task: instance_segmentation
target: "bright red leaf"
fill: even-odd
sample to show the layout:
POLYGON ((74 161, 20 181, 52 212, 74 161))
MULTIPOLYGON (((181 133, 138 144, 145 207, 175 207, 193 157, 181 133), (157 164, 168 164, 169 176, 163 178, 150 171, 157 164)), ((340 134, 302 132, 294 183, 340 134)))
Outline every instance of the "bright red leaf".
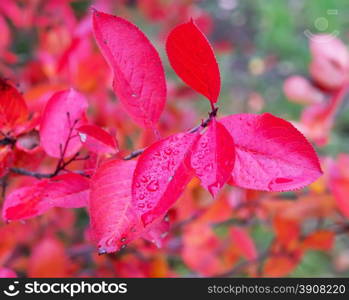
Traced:
POLYGON ((139 159, 133 176, 132 193, 133 204, 137 212, 141 217, 144 224, 147 225, 162 215, 165 214, 178 198, 193 175, 190 166, 189 157, 188 153, 197 141, 199 137, 199 133, 179 133, 166 138, 155 143, 145 150, 139 159))
POLYGON ((182 24, 173 29, 167 38, 166 47, 168 58, 174 70, 181 79, 195 90, 208 98, 212 104, 218 101, 220 90, 220 74, 218 65, 211 46, 207 39, 192 20, 187 23, 182 24))
POLYGON ((196 174, 200 178, 202 186, 210 192, 214 198, 229 178, 233 169, 235 160, 235 149, 234 142, 230 134, 222 124, 213 119, 209 125, 208 129, 200 138, 193 151, 191 158, 191 164, 196 174))
POLYGON ((109 253, 114 252, 124 247, 135 239, 142 236, 160 246, 163 238, 168 231, 168 222, 159 219, 146 229, 145 229, 136 213, 131 201, 131 189, 132 177, 136 165, 136 161, 126 161, 115 159, 107 162, 103 164, 98 168, 91 181, 91 193, 89 203, 89 211, 91 223, 91 237, 97 242, 100 253, 109 253))
POLYGON ((43 113, 40 128, 40 138, 42 147, 48 155, 58 158, 62 156, 62 152, 64 152, 64 156, 67 157, 77 152, 82 145, 78 135, 77 129, 86 122, 85 113, 88 105, 86 100, 83 95, 72 89, 68 90, 55 93, 47 103, 43 113), (67 145, 66 149, 64 151, 65 145, 67 145))
POLYGON ((156 50, 145 35, 134 25, 122 18, 100 12, 95 10, 93 16, 93 29, 96 41, 100 49, 113 71, 114 75, 114 79, 113 88, 116 95, 136 122, 143 127, 153 127, 157 123, 162 112, 166 101, 166 85, 164 72, 160 58, 156 50))
POLYGON ((290 123, 268 113, 260 115, 250 114, 238 114, 229 116, 221 119, 221 123, 226 127, 232 136, 235 144, 236 154, 235 165, 232 174, 232 184, 245 188, 269 191, 281 191, 292 190, 301 188, 314 181, 322 174, 318 158, 313 148, 300 132, 290 123))
POLYGON ((91 236, 97 242, 100 253, 110 253, 118 250, 129 243, 140 235, 142 228, 138 218, 131 204, 131 190, 132 176, 136 165, 136 161, 111 160, 105 163, 98 168, 91 181, 91 191, 89 203, 89 210, 91 229, 91 236))
POLYGON ((6 132, 12 130, 14 126, 18 125, 28 119, 28 109, 26 104, 22 96, 13 85, 10 84, 7 80, 0 78, 0 128, 2 132, 6 132))
POLYGON ((5 198, 2 214, 4 220, 22 220, 37 216, 42 214, 51 208, 55 207, 76 208, 86 206, 89 193, 89 181, 87 178, 77 174, 71 173, 57 176, 51 179, 42 180, 30 186, 20 188, 15 190, 5 198))
POLYGON ((87 148, 91 151, 98 154, 104 154, 109 153, 114 154, 119 151, 117 141, 113 136, 103 129, 95 125, 84 125, 80 127, 79 126, 78 130, 81 142, 84 143, 87 148))

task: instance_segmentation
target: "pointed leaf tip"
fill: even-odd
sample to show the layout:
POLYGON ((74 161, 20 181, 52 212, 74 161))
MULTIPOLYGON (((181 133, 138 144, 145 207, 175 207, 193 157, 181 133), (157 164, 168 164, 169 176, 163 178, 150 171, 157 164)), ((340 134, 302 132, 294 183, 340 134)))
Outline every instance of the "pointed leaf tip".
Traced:
POLYGON ((157 123, 164 108, 166 100, 166 86, 164 70, 159 56, 155 48, 141 30, 125 19, 95 10, 93 17, 93 30, 96 41, 103 55, 108 62, 114 74, 113 88, 115 93, 135 122, 144 127, 153 128, 157 123))
POLYGON ((166 49, 169 60, 172 67, 180 78, 187 84, 195 90, 208 98, 212 104, 217 102, 220 91, 220 74, 218 65, 212 48, 209 42, 205 36, 195 24, 192 18, 189 22, 180 25, 173 29, 168 36, 166 43, 166 49))

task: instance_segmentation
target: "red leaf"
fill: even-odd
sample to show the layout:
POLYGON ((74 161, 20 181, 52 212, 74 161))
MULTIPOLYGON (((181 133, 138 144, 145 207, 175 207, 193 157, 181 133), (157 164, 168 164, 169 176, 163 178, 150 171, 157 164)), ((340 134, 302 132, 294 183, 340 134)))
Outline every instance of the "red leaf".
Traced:
POLYGON ((5 80, 0 77, 0 128, 3 132, 13 129, 13 127, 22 123, 28 118, 28 111, 27 106, 21 94, 17 90, 17 89, 5 80))
POLYGON ((258 254, 254 242, 247 232, 242 228, 237 227, 234 227, 230 228, 230 234, 233 240, 236 245, 240 250, 242 254, 243 255, 249 260, 253 260, 257 259, 258 254))
POLYGON ((51 208, 55 207, 76 208, 86 206, 89 192, 89 180, 79 174, 69 173, 68 174, 60 175, 48 180, 42 180, 33 185, 17 189, 7 196, 3 208, 2 216, 4 220, 22 220, 37 216, 42 214, 51 208))
POLYGON ((195 90, 208 98, 212 104, 216 102, 219 96, 220 90, 220 74, 218 65, 213 52, 212 48, 204 34, 200 31, 193 21, 192 19, 190 22, 182 24, 173 29, 167 38, 166 47, 168 58, 174 70, 181 79, 195 90))
POLYGON ((76 129, 86 122, 85 113, 88 105, 86 100, 83 95, 71 89, 65 91, 61 91, 54 94, 47 103, 43 113, 40 128, 40 138, 42 147, 48 155, 59 158, 66 143, 68 144, 65 152, 65 157, 69 156, 77 152, 81 146, 81 143, 76 129))
POLYGON ((139 236, 142 229, 140 222, 136 215, 131 203, 131 190, 132 176, 136 165, 136 161, 111 160, 105 163, 98 168, 91 181, 91 191, 89 205, 89 211, 91 223, 91 234, 93 239, 97 242, 100 253, 110 253, 119 250, 122 246, 127 244, 139 236))
POLYGON ((189 164, 189 152, 200 136, 198 133, 178 133, 155 143, 144 151, 139 160, 133 176, 132 193, 132 200, 139 216, 140 215, 144 225, 147 225, 165 213, 174 203, 180 195, 191 178, 192 174, 189 164))
POLYGON ((96 11, 93 13, 93 27, 95 38, 100 49, 113 71, 114 75, 114 79, 113 88, 116 95, 124 105, 129 113, 138 124, 145 127, 152 127, 157 123, 165 105, 166 97, 166 85, 164 72, 160 58, 156 50, 144 34, 134 25, 122 18, 96 11))
POLYGON ((207 131, 201 136, 193 151, 191 158, 191 164, 197 175, 200 179, 203 186, 215 197, 220 190, 229 178, 234 166, 235 156, 235 149, 234 142, 230 134, 222 124, 213 119, 210 124, 207 131))
POLYGON ((282 119, 276 117, 268 113, 260 115, 248 114, 238 114, 229 116, 220 120, 222 124, 226 127, 232 136, 235 144, 236 154, 235 165, 232 174, 232 184, 245 188, 269 191, 283 191, 301 188, 314 181, 322 174, 318 158, 313 148, 300 132, 290 123, 282 119))
POLYGON ((14 154, 10 146, 7 145, 7 146, 0 148, 0 178, 7 174, 13 162, 14 158, 14 154))
POLYGON ((81 142, 85 144, 88 149, 93 152, 99 154, 104 154, 109 153, 116 154, 119 150, 117 142, 115 138, 107 132, 101 128, 95 125, 85 125, 78 128, 78 130, 81 142))
POLYGON ((153 243, 160 249, 163 245, 163 238, 167 236, 169 229, 170 225, 166 217, 161 221, 158 221, 149 226, 149 230, 148 230, 142 234, 142 238, 143 238, 153 243))
POLYGON ((115 159, 103 164, 98 168, 91 181, 91 191, 89 203, 89 210, 91 226, 91 235, 98 245, 99 253, 109 253, 114 252, 124 247, 135 239, 141 236, 153 242, 159 246, 161 245, 161 241, 168 229, 168 222, 159 219, 145 230, 139 218, 135 212, 131 199, 131 189, 132 177, 136 165, 136 161, 126 161, 115 159))

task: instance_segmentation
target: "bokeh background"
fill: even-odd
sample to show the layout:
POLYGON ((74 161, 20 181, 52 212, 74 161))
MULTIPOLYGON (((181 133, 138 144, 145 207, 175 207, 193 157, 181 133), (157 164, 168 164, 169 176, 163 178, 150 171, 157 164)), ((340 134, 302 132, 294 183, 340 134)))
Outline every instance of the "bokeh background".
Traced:
MULTIPOLYGON (((120 147, 126 153, 148 144, 149 138, 124 114, 111 90, 111 74, 95 44, 90 29, 91 6, 123 17, 138 25, 154 44, 161 55, 168 82, 168 103, 162 121, 162 133, 166 135, 193 127, 206 117, 210 105, 203 97, 184 85, 170 67, 164 49, 166 35, 175 25, 187 21, 192 17, 211 42, 219 63, 222 81, 219 111, 221 115, 246 112, 257 113, 268 112, 293 122, 312 142, 320 156, 325 175, 317 182, 301 191, 282 193, 264 193, 227 187, 215 201, 194 181, 169 214, 171 228, 163 246, 159 249, 145 241, 138 241, 116 254, 99 256, 88 236, 88 216, 85 209, 69 210, 53 209, 43 216, 21 223, 0 225, 0 267, 12 270, 19 276, 281 276, 349 276, 349 238, 348 234, 349 200, 349 164, 349 107, 345 96, 340 102, 336 110, 328 112, 336 88, 329 89, 314 79, 309 69, 314 57, 308 46, 316 34, 329 34, 341 40, 345 49, 349 42, 349 6, 346 0, 289 1, 269 0, 135 0, 73 1, 35 0, 11 1, 1 0, 0 5, 0 74, 16 83, 33 112, 41 109, 53 91, 72 86, 86 95, 90 101, 90 118, 100 126, 116 129, 120 147), (292 93, 302 90, 299 85, 285 92, 285 81, 295 75, 304 77, 313 89, 301 99, 292 99, 292 93), (325 108, 314 119, 305 117, 305 110, 320 104, 325 108), (286 240, 294 237, 294 244, 287 244, 286 240), (78 46, 74 46, 77 39, 83 40, 78 46), (312 233, 316 235, 305 241, 312 233)), ((43 170, 53 162, 38 160, 42 152, 18 155, 19 165, 35 170, 43 170)), ((31 179, 8 175, 2 182, 8 186, 3 196, 19 186, 31 184, 31 179)), ((347 65, 341 66, 331 57, 338 69, 349 77, 347 65)), ((334 46, 333 56, 345 54, 334 46)), ((326 68, 315 72, 326 73, 326 68)))

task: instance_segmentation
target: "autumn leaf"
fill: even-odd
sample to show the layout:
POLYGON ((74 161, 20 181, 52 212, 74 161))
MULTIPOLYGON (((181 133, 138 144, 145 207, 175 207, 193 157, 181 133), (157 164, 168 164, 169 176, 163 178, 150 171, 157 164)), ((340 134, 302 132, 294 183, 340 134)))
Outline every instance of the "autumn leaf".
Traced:
POLYGON ((172 67, 181 79, 195 90, 209 99, 212 105, 217 102, 220 91, 220 74, 218 65, 211 46, 207 39, 195 24, 193 20, 189 21, 189 22, 179 25, 171 31, 167 39, 166 46, 167 54, 172 67))
POLYGON ((284 191, 302 188, 316 180, 322 173, 318 158, 313 148, 300 132, 290 123, 268 113, 260 115, 250 114, 240 114, 232 115, 219 120, 227 129, 234 139, 236 155, 235 164, 232 174, 232 184, 244 188, 268 191, 284 191))
POLYGON ((234 142, 230 134, 224 126, 219 122, 213 119, 209 125, 208 130, 202 135, 192 151, 191 160, 191 164, 197 176, 199 177, 204 188, 210 192, 214 198, 220 190, 229 179, 234 166, 235 158, 235 149, 234 142))
POLYGON ((22 187, 15 190, 6 197, 2 212, 3 219, 7 221, 12 220, 22 220, 34 217, 42 214, 53 207, 76 208, 86 206, 87 204, 89 192, 89 180, 81 175, 71 173, 60 175, 49 179, 41 180, 30 186, 22 187))
POLYGON ((57 158, 70 156, 76 153, 82 145, 78 136, 77 128, 86 123, 85 113, 88 105, 84 96, 72 89, 64 91, 56 92, 49 100, 43 113, 40 128, 40 137, 41 145, 48 155, 57 158))
POLYGON ((28 116, 28 109, 24 99, 14 86, 4 79, 0 77, 0 128, 2 132, 6 132, 12 130, 15 126, 20 124, 27 120, 28 116))
POLYGON ((116 95, 118 97, 134 120, 140 125, 144 127, 154 127, 158 121, 163 110, 166 100, 166 85, 164 72, 160 58, 156 50, 145 35, 133 24, 122 18, 111 15, 95 10, 93 14, 93 30, 96 41, 102 53, 112 69, 114 76, 113 88, 116 95))
POLYGON ((91 151, 98 154, 115 154, 119 151, 118 144, 116 140, 113 136, 103 129, 95 125, 83 125, 76 130, 80 133, 79 134, 81 142, 91 151))
POLYGON ((190 165, 190 151, 199 138, 199 133, 179 133, 166 138, 155 143, 145 150, 139 159, 133 176, 132 191, 132 199, 136 212, 141 218, 145 226, 146 226, 162 215, 165 214, 178 198, 193 175, 190 165))

